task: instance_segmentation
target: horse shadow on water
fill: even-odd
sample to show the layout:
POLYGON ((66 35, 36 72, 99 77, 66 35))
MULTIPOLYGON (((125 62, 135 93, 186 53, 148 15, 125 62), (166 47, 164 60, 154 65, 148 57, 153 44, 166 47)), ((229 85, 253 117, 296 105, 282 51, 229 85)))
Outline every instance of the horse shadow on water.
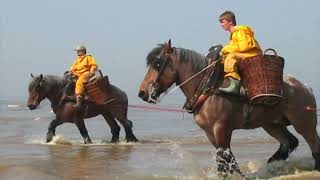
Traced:
POLYGON ((50 101, 55 117, 49 125, 46 138, 46 142, 51 142, 55 135, 56 129, 58 126, 64 123, 73 123, 76 125, 82 136, 85 144, 91 144, 92 142, 90 138, 84 122, 84 119, 102 115, 110 127, 112 135, 111 143, 115 143, 119 142, 120 127, 116 121, 117 120, 121 123, 125 130, 127 142, 137 142, 138 140, 132 132, 133 123, 127 118, 128 104, 127 94, 115 86, 111 85, 110 89, 114 99, 113 101, 104 105, 97 105, 94 103, 86 103, 85 113, 82 113, 73 107, 75 103, 75 99, 65 99, 68 90, 73 92, 73 87, 68 85, 72 84, 68 78, 63 78, 58 76, 48 75, 40 75, 35 77, 31 74, 32 79, 29 85, 29 95, 27 105, 31 111, 32 110, 36 109, 41 102, 46 98, 50 101))
MULTIPOLYGON (((316 127, 317 123, 317 116, 316 112, 305 111, 306 106, 316 107, 316 101, 313 92, 292 76, 284 76, 283 81, 283 95, 285 100, 272 107, 250 105, 247 100, 240 100, 237 98, 225 96, 213 93, 199 108, 195 109, 193 113, 195 121, 200 128, 204 130, 210 142, 217 148, 216 159, 219 174, 223 175, 236 172, 242 174, 233 154, 230 148, 231 139, 233 130, 240 129, 252 129, 262 127, 266 132, 277 140, 280 144, 278 150, 269 158, 268 162, 283 160, 287 159, 290 153, 296 149, 299 143, 297 138, 286 127, 292 125, 297 132, 302 135, 310 147, 315 164, 314 168, 320 171, 320 139, 317 133, 316 127), (249 116, 247 109, 250 107, 249 116)), ((167 43, 162 44, 150 51, 147 57, 147 64, 149 68, 140 86, 139 97, 143 100, 149 103, 157 103, 160 95, 164 93, 174 84, 179 85, 188 102, 192 99, 205 75, 199 72, 208 66, 208 63, 203 55, 189 49, 171 47, 171 40, 167 43), (189 81, 190 77, 194 77, 191 81, 189 81)), ((223 64, 216 63, 213 76, 214 82, 214 89, 220 87, 224 80, 223 64)))

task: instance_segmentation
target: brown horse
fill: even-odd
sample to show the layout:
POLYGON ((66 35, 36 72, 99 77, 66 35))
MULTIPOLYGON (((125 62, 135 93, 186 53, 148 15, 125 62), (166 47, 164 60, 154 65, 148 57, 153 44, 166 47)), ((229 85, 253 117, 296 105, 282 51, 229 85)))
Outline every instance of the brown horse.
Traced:
MULTIPOLYGON (((85 118, 89 118, 97 116, 101 114, 111 128, 112 137, 111 142, 116 144, 119 140, 119 136, 120 128, 116 121, 117 119, 122 124, 125 130, 127 142, 137 142, 138 140, 132 132, 132 122, 127 118, 128 102, 126 93, 122 91, 118 88, 112 85, 111 86, 111 90, 115 100, 105 105, 98 105, 88 102, 84 115, 74 108, 75 100, 64 100, 64 89, 69 87, 69 82, 67 79, 56 76, 49 75, 43 76, 42 74, 36 77, 31 74, 32 79, 29 85, 29 96, 27 104, 30 110, 36 109, 40 102, 46 98, 51 102, 51 106, 56 116, 49 125, 47 134, 46 141, 50 142, 55 134, 56 127, 67 122, 76 124, 84 140, 84 143, 92 143, 87 131, 84 121, 85 118)), ((73 92, 72 88, 69 89, 73 92)))
MULTIPOLYGON (((218 166, 218 172, 225 173, 241 172, 230 149, 230 143, 233 130, 240 129, 252 129, 261 127, 270 135, 280 142, 280 147, 268 161, 269 162, 287 159, 289 155, 298 145, 298 139, 288 131, 287 126, 292 125, 298 133, 302 135, 309 145, 315 162, 315 169, 320 170, 320 140, 316 130, 317 120, 316 112, 308 112, 304 110, 306 106, 316 107, 316 103, 313 92, 293 77, 285 76, 284 81, 283 94, 286 100, 274 107, 256 106, 250 105, 247 100, 241 100, 236 97, 224 96, 213 94, 193 113, 195 122, 204 130, 209 140, 217 149, 216 161, 218 166)), ((157 103, 159 96, 174 84, 179 85, 206 67, 208 64, 203 55, 191 50, 171 47, 170 41, 153 49, 147 56, 147 65, 150 67, 140 87, 139 97, 150 103, 157 103)), ((193 97, 198 88, 201 81, 204 77, 204 72, 200 74, 187 83, 180 87, 188 101, 193 97)), ((217 71, 214 78, 219 87, 223 82, 223 65, 219 62, 215 67, 217 71)))

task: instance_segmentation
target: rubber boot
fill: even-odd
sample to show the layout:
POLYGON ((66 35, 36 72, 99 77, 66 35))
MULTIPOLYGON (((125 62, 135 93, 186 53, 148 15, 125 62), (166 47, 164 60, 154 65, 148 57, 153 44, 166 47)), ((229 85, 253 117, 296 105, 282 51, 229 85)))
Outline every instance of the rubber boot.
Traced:
POLYGON ((220 91, 227 94, 239 95, 240 93, 240 81, 230 77, 228 77, 230 81, 230 85, 228 87, 224 88, 219 88, 220 91))

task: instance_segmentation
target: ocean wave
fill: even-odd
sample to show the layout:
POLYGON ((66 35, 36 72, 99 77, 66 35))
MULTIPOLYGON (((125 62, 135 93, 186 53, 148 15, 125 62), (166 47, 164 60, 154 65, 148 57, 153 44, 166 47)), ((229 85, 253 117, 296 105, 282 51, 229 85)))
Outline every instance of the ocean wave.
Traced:
POLYGON ((28 108, 26 106, 17 104, 8 104, 7 107, 8 109, 16 111, 17 110, 27 110, 28 108))

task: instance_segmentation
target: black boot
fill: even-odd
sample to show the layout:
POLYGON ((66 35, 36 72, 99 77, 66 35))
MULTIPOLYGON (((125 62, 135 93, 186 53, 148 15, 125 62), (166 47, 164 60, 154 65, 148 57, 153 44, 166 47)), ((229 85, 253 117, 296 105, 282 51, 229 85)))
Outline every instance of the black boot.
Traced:
POLYGON ((218 89, 224 93, 229 94, 239 95, 240 93, 240 81, 230 77, 228 77, 230 81, 230 85, 228 87, 224 88, 220 88, 218 89))

